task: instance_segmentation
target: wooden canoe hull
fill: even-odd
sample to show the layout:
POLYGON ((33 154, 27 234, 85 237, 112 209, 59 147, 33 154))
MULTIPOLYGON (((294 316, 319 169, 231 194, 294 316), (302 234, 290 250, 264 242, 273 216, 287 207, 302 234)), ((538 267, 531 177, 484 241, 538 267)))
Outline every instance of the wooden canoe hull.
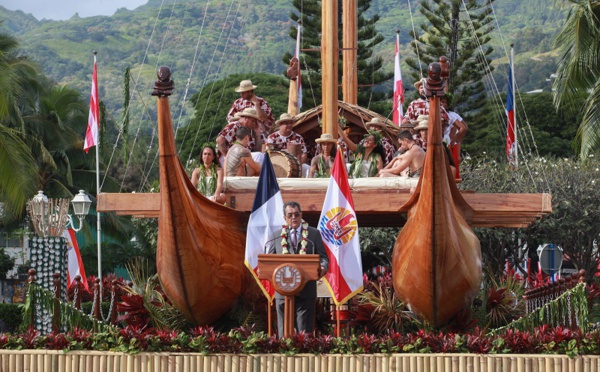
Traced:
POLYGON ((407 221, 397 238, 393 254, 393 285, 397 294, 411 310, 436 327, 448 322, 454 315, 467 306, 470 298, 476 294, 480 286, 482 271, 480 243, 467 221, 473 214, 473 210, 465 201, 455 184, 441 140, 441 124, 439 118, 439 99, 433 97, 430 102, 428 145, 425 161, 419 182, 412 197, 400 210, 408 213, 407 221))
POLYGON ((210 201, 199 193, 192 185, 176 153, 169 105, 167 97, 159 97, 157 105, 158 109, 160 165, 160 199, 159 228, 157 248, 157 269, 162 288, 175 307, 179 309, 188 320, 198 325, 206 325, 215 321, 228 311, 241 293, 243 281, 247 270, 243 264, 246 237, 247 213, 242 213, 210 201))

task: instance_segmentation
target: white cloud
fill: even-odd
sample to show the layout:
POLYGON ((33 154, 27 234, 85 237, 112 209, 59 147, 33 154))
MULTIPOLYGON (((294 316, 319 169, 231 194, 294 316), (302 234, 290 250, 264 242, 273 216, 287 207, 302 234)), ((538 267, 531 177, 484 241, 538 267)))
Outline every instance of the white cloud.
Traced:
POLYGON ((82 17, 87 17, 99 15, 113 15, 117 9, 122 8, 133 9, 148 2, 148 0, 50 0, 1 0, 0 5, 10 10, 21 10, 26 13, 31 13, 38 19, 67 20, 77 13, 82 17))

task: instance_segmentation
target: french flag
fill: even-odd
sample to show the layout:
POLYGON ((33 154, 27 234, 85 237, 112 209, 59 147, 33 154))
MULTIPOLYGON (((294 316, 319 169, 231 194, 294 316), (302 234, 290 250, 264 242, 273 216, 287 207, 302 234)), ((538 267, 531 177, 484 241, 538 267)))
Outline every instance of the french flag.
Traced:
POLYGON ((276 177, 269 157, 267 153, 263 162, 259 178, 252 210, 247 228, 247 233, 245 253, 245 264, 251 272, 263 292, 270 302, 273 300, 275 291, 269 280, 259 280, 257 275, 258 263, 258 255, 265 253, 265 245, 274 239, 274 233, 280 230, 285 223, 283 215, 283 201, 276 177))
POLYGON ((297 34, 297 40, 295 50, 295 56, 298 61, 298 75, 296 80, 297 82, 297 102, 298 112, 302 107, 302 98, 303 100, 302 91, 301 66, 300 63, 300 51, 301 35, 302 27, 299 23, 297 34))
POLYGON ((336 306, 343 304, 363 289, 363 275, 358 226, 347 174, 341 150, 338 151, 332 171, 324 203, 318 225, 329 260, 329 269, 324 278, 336 306))
POLYGON ((506 106, 507 124, 506 151, 507 159, 510 164, 515 164, 516 151, 515 130, 515 115, 514 110, 513 87, 512 64, 512 59, 510 65, 508 76, 508 90, 506 106))

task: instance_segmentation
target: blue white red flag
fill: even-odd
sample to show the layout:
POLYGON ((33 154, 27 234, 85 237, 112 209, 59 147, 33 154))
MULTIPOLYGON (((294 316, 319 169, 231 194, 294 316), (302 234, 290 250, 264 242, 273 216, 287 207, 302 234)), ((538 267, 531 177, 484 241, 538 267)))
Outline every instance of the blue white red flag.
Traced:
POLYGON ((88 283, 81 256, 76 237, 75 231, 72 229, 65 229, 62 235, 65 239, 68 246, 67 250, 68 262, 68 286, 71 286, 75 280, 75 278, 78 274, 81 278, 81 282, 85 288, 89 291, 88 283))
POLYGON ((298 25, 297 35, 297 39, 295 51, 295 56, 298 61, 298 75, 296 80, 297 84, 297 102, 298 112, 302 107, 302 82, 301 75, 300 54, 300 50, 301 36, 302 26, 298 25))
POLYGON ((282 226, 286 223, 283 216, 283 201, 276 177, 269 156, 266 154, 261 170, 252 210, 247 228, 247 233, 245 253, 245 264, 251 272, 263 292, 270 302, 274 297, 274 289, 269 280, 259 280, 257 275, 258 263, 258 255, 266 252, 265 246, 275 238, 274 233, 282 228, 282 226))
POLYGON ((515 124, 514 102, 513 95, 513 89, 512 60, 509 67, 508 78, 508 90, 506 106, 507 124, 506 151, 507 159, 509 163, 515 165, 516 163, 516 155, 515 124))
POLYGON ((92 81, 92 85, 90 99, 90 107, 88 120, 88 124, 85 136, 83 149, 87 153, 91 147, 98 145, 99 117, 99 100, 97 78, 97 69, 96 56, 94 56, 94 63, 92 81))
POLYGON ((399 51, 399 34, 397 34, 396 41, 395 50, 394 73, 394 83, 393 114, 393 122, 398 125, 400 125, 403 119, 403 114, 404 92, 402 81, 400 62, 399 51))
POLYGON ((331 292, 334 303, 338 306, 346 302, 353 296, 363 290, 363 275, 358 226, 351 193, 348 181, 348 177, 341 150, 338 150, 332 171, 318 226, 329 258, 329 269, 324 279, 331 292))

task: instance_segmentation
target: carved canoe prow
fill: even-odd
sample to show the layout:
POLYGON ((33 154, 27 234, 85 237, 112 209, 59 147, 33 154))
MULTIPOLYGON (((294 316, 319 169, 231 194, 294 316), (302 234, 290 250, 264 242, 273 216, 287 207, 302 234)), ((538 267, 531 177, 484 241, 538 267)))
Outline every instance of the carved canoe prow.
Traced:
POLYGON ((473 215, 473 210, 464 200, 455 183, 442 142, 442 132, 439 96, 443 95, 444 60, 442 64, 430 64, 429 75, 425 88, 430 99, 429 124, 427 152, 420 179, 414 193, 401 210, 408 213, 407 221, 397 238, 393 254, 393 282, 395 291, 411 310, 435 326, 443 325, 461 310, 467 306, 470 298, 477 293, 481 280, 482 272, 480 242, 467 222, 473 215))
POLYGON ((198 325, 205 325, 214 322, 227 312, 241 293, 243 280, 247 274, 243 263, 248 215, 210 201, 199 193, 191 183, 177 155, 168 98, 174 88, 168 68, 162 66, 159 70, 159 78, 154 87, 153 95, 158 96, 157 108, 158 118, 160 166, 160 200, 159 229, 157 247, 157 269, 162 288, 175 307, 181 311, 188 320, 198 325))

